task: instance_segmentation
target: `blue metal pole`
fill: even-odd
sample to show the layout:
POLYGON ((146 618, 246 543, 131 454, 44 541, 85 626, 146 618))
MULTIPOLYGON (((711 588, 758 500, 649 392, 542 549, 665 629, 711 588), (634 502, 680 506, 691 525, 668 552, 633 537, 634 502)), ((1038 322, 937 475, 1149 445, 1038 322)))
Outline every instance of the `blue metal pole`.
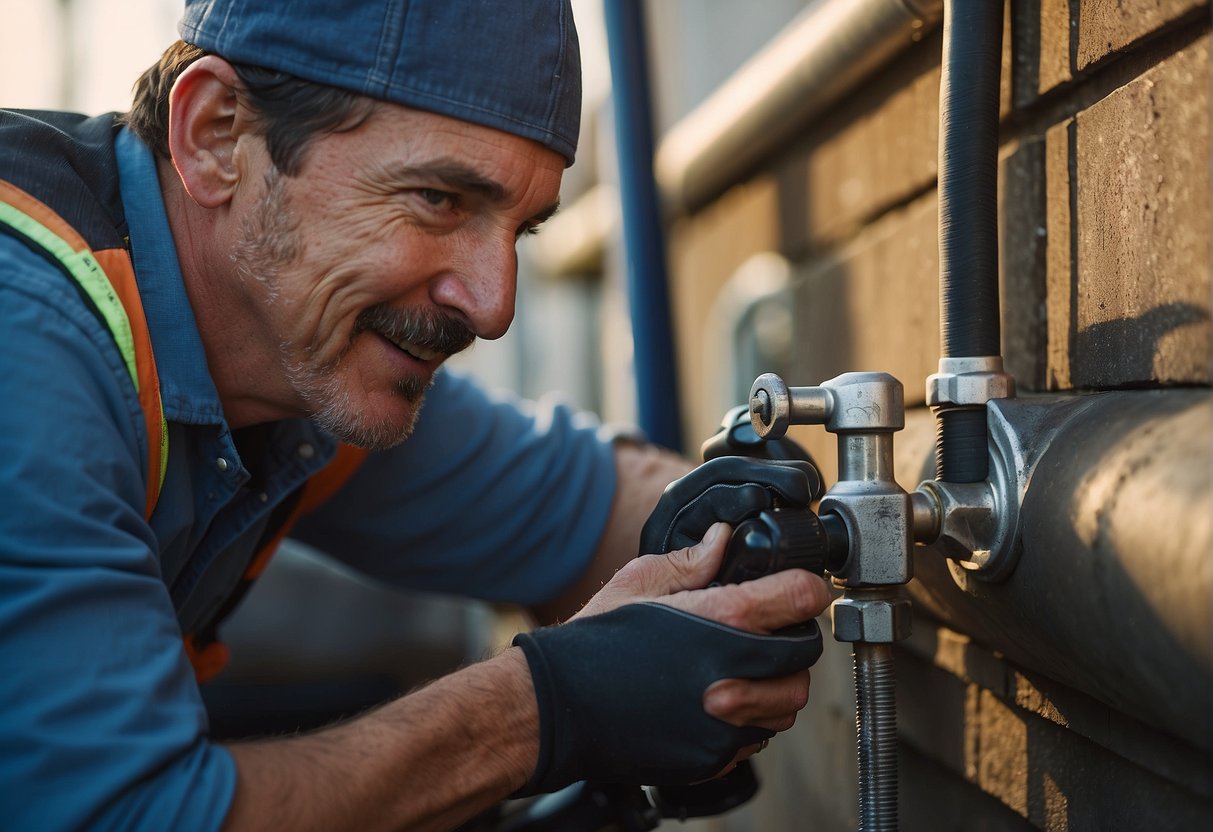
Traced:
POLYGON ((653 134, 647 51, 643 15, 639 0, 605 0, 604 9, 612 83, 629 305, 632 323, 639 426, 653 442, 677 450, 682 450, 679 396, 670 309, 663 229, 653 168, 653 134))

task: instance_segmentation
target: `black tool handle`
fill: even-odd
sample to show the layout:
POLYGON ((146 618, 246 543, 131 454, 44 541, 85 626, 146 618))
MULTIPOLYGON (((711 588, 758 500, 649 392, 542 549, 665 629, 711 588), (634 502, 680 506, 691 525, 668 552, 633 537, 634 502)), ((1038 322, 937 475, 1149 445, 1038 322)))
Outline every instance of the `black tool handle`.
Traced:
POLYGON ((759 514, 738 524, 731 537, 721 569, 714 582, 721 584, 739 583, 791 568, 805 569, 820 575, 828 569, 836 569, 846 561, 847 535, 842 521, 834 515, 819 516, 808 508, 776 508, 759 514))

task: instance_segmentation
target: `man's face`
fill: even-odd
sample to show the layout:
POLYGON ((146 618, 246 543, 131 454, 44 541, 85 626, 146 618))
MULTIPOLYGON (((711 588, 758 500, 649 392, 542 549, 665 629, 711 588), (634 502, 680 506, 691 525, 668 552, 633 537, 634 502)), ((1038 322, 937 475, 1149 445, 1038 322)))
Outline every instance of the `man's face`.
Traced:
POLYGON ((284 410, 308 415, 343 440, 366 447, 389 447, 408 437, 434 373, 447 356, 468 347, 476 337, 495 339, 504 334, 513 317, 516 280, 515 242, 555 210, 564 163, 561 156, 529 140, 441 116, 392 105, 379 105, 368 120, 352 131, 319 137, 312 143, 297 177, 282 176, 261 153, 264 185, 242 205, 241 234, 232 256, 248 301, 260 305, 267 349, 277 350, 283 374, 270 388, 284 410))

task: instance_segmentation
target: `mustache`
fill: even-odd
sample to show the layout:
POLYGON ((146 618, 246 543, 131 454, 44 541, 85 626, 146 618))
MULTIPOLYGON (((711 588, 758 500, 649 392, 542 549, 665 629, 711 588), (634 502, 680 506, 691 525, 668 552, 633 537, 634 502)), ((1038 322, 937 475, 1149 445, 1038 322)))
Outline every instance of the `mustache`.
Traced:
POLYGON ((474 343, 476 336, 463 322, 451 316, 432 311, 410 310, 396 310, 379 303, 361 312, 355 322, 354 335, 367 330, 381 333, 394 340, 410 342, 420 347, 447 355, 452 355, 466 349, 474 343))

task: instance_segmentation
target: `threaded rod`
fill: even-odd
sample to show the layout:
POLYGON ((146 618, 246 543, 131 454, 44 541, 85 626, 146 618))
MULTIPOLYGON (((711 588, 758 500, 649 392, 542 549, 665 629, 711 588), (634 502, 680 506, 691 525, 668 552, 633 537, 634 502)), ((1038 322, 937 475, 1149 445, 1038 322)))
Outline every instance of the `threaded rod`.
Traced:
POLYGON ((857 706, 856 722, 859 765, 859 832, 896 832, 898 825, 898 764, 895 671, 891 645, 856 642, 854 646, 854 670, 857 706))

